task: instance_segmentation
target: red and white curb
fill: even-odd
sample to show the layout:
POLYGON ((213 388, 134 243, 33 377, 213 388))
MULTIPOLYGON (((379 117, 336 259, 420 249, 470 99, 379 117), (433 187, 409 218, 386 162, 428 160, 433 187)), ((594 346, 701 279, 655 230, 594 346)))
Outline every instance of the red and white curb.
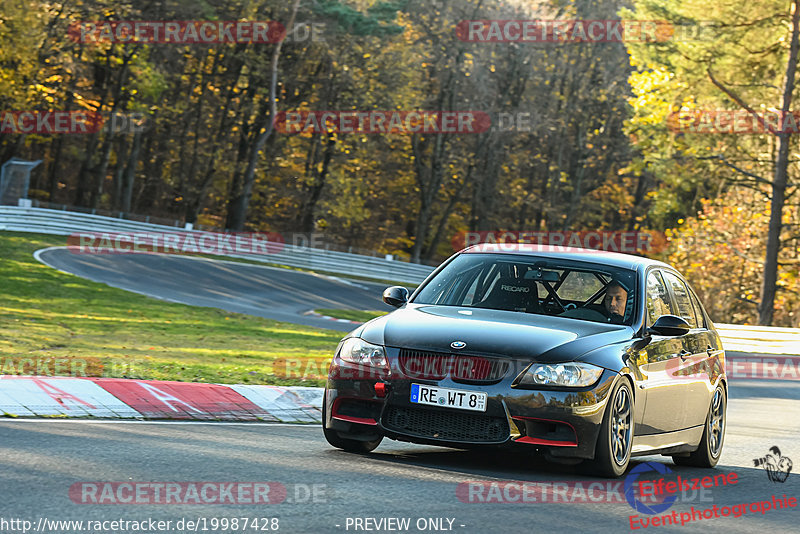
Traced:
POLYGON ((324 388, 286 387, 262 385, 230 385, 108 378, 78 378, 1 375, 0 380, 0 416, 23 417, 85 417, 131 419, 169 419, 190 420, 261 421, 292 423, 312 423, 321 421, 321 411, 324 388))

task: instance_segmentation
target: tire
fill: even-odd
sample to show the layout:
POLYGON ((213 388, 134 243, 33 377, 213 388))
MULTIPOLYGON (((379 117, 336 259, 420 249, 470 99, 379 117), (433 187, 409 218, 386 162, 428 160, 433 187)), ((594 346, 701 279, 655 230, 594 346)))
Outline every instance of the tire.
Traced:
POLYGON ((624 474, 629 464, 632 446, 634 422, 633 418, 634 410, 634 405, 632 389, 628 380, 621 377, 609 397, 596 446, 594 459, 586 462, 586 467, 593 474, 605 477, 617 478, 624 474))
POLYGON ((727 399, 724 387, 719 384, 714 392, 709 408, 702 437, 698 449, 687 456, 673 456, 673 461, 676 465, 712 468, 717 465, 723 448, 726 425, 726 417, 727 399))
POLYGON ((362 441, 351 439, 342 438, 337 431, 326 428, 326 416, 327 394, 324 397, 322 411, 322 426, 324 435, 328 443, 334 447, 350 452, 357 453, 369 453, 379 446, 383 438, 382 436, 375 440, 369 441, 362 441))

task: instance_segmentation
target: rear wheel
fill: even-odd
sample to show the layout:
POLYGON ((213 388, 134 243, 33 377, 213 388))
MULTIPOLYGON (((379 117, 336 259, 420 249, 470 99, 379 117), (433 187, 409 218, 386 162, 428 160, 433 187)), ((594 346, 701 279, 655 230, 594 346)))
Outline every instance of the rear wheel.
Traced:
POLYGON ((715 391, 709 408, 702 438, 698 449, 687 456, 673 456, 673 460, 676 465, 702 467, 710 468, 716 466, 720 458, 724 441, 726 422, 726 408, 727 400, 725 391, 722 385, 718 385, 715 391))
POLYGON ((327 395, 324 396, 322 411, 322 425, 324 435, 329 444, 335 447, 349 452, 362 453, 366 453, 370 452, 379 446, 383 438, 382 436, 377 439, 369 441, 361 441, 353 439, 341 438, 336 430, 326 428, 326 415, 327 395))
POLYGON ((587 462, 587 466, 592 473, 603 476, 616 478, 624 474, 629 464, 633 438, 633 416, 634 410, 632 389, 627 379, 621 378, 610 395, 598 438, 594 459, 587 462))

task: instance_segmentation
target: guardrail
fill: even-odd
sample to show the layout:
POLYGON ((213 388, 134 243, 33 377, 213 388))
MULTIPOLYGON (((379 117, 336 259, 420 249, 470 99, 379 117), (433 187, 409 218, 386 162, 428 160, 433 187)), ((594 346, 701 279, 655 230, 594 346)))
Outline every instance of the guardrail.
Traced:
POLYGON ((726 351, 730 351, 753 354, 786 355, 800 355, 800 329, 743 325, 721 324, 715 324, 726 351))
MULTIPOLYGON (((343 252, 284 244, 279 251, 268 254, 224 254, 225 256, 336 274, 355 276, 377 280, 389 280, 412 284, 419 284, 433 271, 435 267, 343 252)), ((90 214, 29 207, 0 206, 0 230, 49 234, 54 235, 69 235, 81 232, 156 232, 161 233, 192 232, 200 235, 205 232, 179 229, 175 227, 134 221, 90 214)))

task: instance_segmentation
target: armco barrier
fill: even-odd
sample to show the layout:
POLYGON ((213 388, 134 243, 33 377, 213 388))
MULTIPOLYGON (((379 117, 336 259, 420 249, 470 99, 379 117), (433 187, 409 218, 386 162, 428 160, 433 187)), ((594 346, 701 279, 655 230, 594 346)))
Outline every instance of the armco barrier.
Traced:
MULTIPOLYGON (((254 255, 244 254, 227 254, 231 257, 337 274, 357 276, 379 280, 391 280, 405 283, 418 284, 433 271, 433 267, 349 253, 289 245, 284 245, 280 251, 275 253, 254 255)), ((0 230, 39 233, 58 235, 68 235, 79 232, 188 232, 179 228, 82 213, 38 208, 29 208, 9 206, 0 206, 0 230)), ((199 235, 204 232, 193 231, 199 235)))
POLYGON ((724 348, 729 355, 759 355, 766 357, 773 355, 787 355, 800 356, 800 329, 789 328, 736 325, 716 323, 715 325, 722 340, 724 348))

